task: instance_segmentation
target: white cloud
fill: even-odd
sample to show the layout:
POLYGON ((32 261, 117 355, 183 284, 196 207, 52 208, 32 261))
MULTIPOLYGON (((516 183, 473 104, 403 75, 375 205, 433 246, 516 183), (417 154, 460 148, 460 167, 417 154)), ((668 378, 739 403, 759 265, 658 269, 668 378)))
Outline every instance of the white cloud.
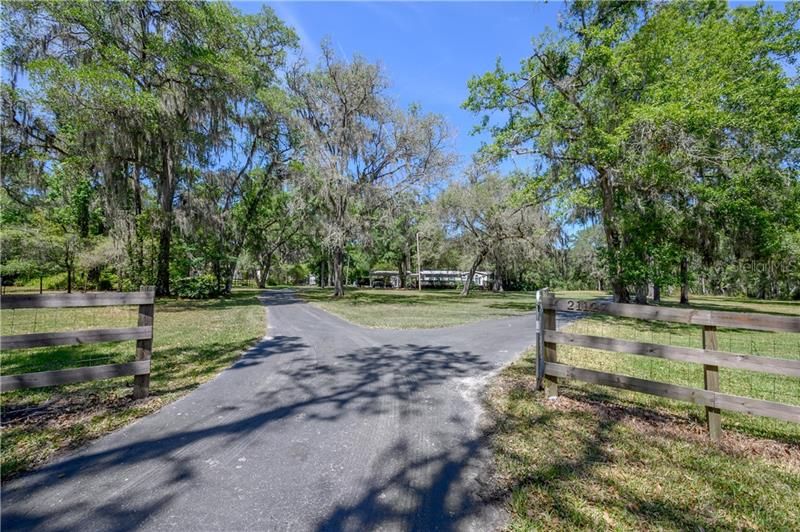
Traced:
POLYGON ((319 43, 312 39, 291 8, 291 3, 287 2, 274 2, 269 4, 279 18, 294 30, 300 42, 300 46, 303 56, 310 60, 317 58, 319 54, 319 43))

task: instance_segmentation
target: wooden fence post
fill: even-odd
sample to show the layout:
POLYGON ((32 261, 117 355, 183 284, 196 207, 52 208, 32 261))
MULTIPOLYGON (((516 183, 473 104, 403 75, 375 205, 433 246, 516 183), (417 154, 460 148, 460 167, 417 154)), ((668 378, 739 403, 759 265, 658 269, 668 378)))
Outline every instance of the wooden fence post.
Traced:
MULTIPOLYGON (((720 440, 721 434, 721 417, 719 408, 706 406, 707 425, 710 438, 715 442, 720 440)), ((719 366, 715 365, 710 365, 704 364, 704 388, 711 391, 720 392, 719 366)), ((716 326, 706 325, 703 328, 703 349, 707 350, 716 351, 718 348, 716 333, 716 326)))
MULTIPOLYGON (((556 331, 556 311, 552 308, 545 308, 543 311, 543 320, 542 335, 548 330, 556 331)), ((546 398, 554 398, 558 396, 558 378, 550 375, 545 375, 544 379, 545 391, 546 398)), ((543 357, 546 366, 547 362, 557 363, 557 344, 545 341, 543 357)), ((548 294, 548 297, 552 299, 552 295, 548 294)))
MULTIPOLYGON (((147 374, 137 375, 134 376, 134 382, 133 395, 135 399, 141 399, 147 397, 149 392, 150 376, 150 369, 147 374)), ((136 360, 150 360, 152 355, 153 336, 151 331, 150 337, 146 339, 137 340, 136 349, 136 360)), ((154 312, 154 302, 149 304, 143 304, 139 305, 138 320, 138 326, 150 326, 152 331, 154 312)), ((155 286, 142 286, 140 291, 147 292, 155 292, 155 286)))

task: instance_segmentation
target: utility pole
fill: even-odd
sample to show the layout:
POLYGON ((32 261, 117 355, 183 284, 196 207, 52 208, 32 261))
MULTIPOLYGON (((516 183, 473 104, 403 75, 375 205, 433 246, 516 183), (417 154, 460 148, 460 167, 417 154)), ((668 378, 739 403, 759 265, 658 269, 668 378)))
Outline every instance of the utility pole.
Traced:
POLYGON ((418 230, 416 233, 417 261, 418 273, 418 291, 422 291, 421 263, 420 250, 420 235, 418 230))

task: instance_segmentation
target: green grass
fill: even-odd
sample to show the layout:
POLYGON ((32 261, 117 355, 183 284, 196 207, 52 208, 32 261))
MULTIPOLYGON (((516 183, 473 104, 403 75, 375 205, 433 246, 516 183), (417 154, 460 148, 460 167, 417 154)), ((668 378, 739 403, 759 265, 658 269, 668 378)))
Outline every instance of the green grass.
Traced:
MULTIPOLYGON (((711 444, 706 433, 704 410, 698 406, 634 392, 576 382, 562 383, 557 400, 546 400, 535 388, 534 354, 530 352, 502 372, 487 392, 487 406, 494 423, 492 442, 497 462, 497 480, 509 495, 510 530, 639 529, 695 530, 728 529, 791 530, 800 523, 800 424, 722 411, 723 437, 719 444, 711 444)), ((559 345, 558 362, 609 372, 700 388, 704 387, 701 365, 559 345)), ((701 347, 701 327, 592 315, 565 327, 566 331, 662 344, 701 347)), ((761 373, 720 368, 722 392, 800 405, 800 379, 761 373)), ((800 360, 800 335, 721 329, 717 332, 720 350, 800 360)), ((740 298, 694 297, 692 307, 800 315, 799 302, 765 302, 740 298)), ((675 299, 667 298, 665 305, 677 305, 675 299)))
MULTIPOLYGON (((565 364, 663 382, 703 389, 703 367, 698 364, 664 360, 642 356, 560 345, 558 349, 558 360, 565 364)), ((595 314, 564 327, 567 332, 667 345, 702 348, 702 327, 675 323, 646 321, 595 314)), ((720 368, 720 392, 791 404, 800 405, 800 378, 743 370, 720 368)), ((720 328, 717 332, 719 350, 737 353, 800 360, 800 334, 741 330, 720 328)), ((722 411, 723 427, 732 428, 755 436, 775 438, 800 438, 800 424, 788 423, 767 418, 722 411)), ((766 302, 742 299, 712 298, 694 298, 694 306, 704 308, 722 308, 733 310, 769 312, 779 314, 800 316, 800 303, 788 302, 766 302)), ((690 416, 702 417, 702 410, 689 404, 631 392, 615 391, 607 393, 625 400, 634 400, 641 406, 665 406, 674 411, 682 411, 690 416)))
POLYGON ((641 396, 627 396, 609 388, 590 386, 562 386, 560 398, 550 401, 534 390, 534 366, 530 355, 504 370, 487 393, 488 410, 493 421, 492 443, 496 459, 496 480, 508 495, 508 505, 511 515, 509 530, 586 530, 609 529, 638 530, 707 530, 740 529, 793 530, 800 522, 800 437, 789 441, 764 440, 727 429, 719 446, 710 443, 700 420, 677 413, 669 405, 641 404, 641 396))
MULTIPOLYGON (((690 307, 739 312, 757 312, 775 314, 800 315, 800 301, 772 300, 762 300, 740 297, 701 295, 690 294, 690 307)), ((662 305, 669 306, 679 306, 679 298, 675 296, 668 296, 663 298, 662 305)), ((558 292, 559 298, 562 292, 558 292)))
MULTIPOLYGON (((3 423, 1 450, 3 479, 44 462, 60 451, 85 443, 153 411, 187 393, 225 368, 265 333, 265 310, 256 297, 258 290, 240 290, 230 297, 203 301, 159 299, 156 305, 154 323, 154 344, 150 396, 137 402, 131 399, 133 377, 127 377, 46 388, 14 391, 0 395, 3 423)), ((84 328, 133 326, 136 322, 136 307, 107 307, 99 308, 0 310, 0 330, 4 335, 84 328)), ((128 361, 134 358, 135 341, 115 343, 5 351, 0 356, 0 373, 7 374, 128 361)))
MULTIPOLYGON (((535 307, 535 292, 515 292, 495 293, 484 291, 474 291, 467 297, 461 297, 457 290, 422 290, 364 289, 346 289, 344 298, 333 298, 331 289, 305 288, 297 291, 302 298, 340 317, 363 326, 377 328, 434 328, 451 326, 484 319, 514 316, 533 311, 535 307)), ((563 292, 570 297, 586 299, 601 296, 603 292, 563 292)))

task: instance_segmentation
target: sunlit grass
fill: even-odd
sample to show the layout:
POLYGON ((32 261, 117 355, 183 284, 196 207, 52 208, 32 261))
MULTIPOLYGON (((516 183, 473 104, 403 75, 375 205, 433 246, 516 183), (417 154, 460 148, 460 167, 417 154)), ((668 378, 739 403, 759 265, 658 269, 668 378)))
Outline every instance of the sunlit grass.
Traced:
MULTIPOLYGON (((225 368, 265 333, 265 309, 256 298, 257 290, 241 290, 228 298, 203 301, 160 299, 156 303, 150 398, 136 402, 130 398, 133 378, 127 377, 46 388, 14 391, 0 395, 3 418, 2 445, 2 473, 5 477, 45 461, 59 451, 86 442, 151 412, 187 393, 225 368)), ((114 343, 4 351, 0 355, 1 372, 7 374, 128 361, 135 357, 135 341, 114 343)), ((37 309, 34 326, 33 313, 7 310, 0 311, 3 335, 81 328, 133 326, 136 322, 136 308, 105 307, 85 309, 37 309), (15 314, 16 322, 12 327, 9 316, 15 314)))
MULTIPOLYGON (((558 362, 574 366, 697 388, 704 387, 703 368, 702 364, 664 360, 651 357, 570 346, 558 345, 558 362)), ((563 328, 564 331, 587 335, 608 337, 648 343, 696 348, 702 348, 702 327, 677 323, 618 318, 600 314, 592 314, 563 328)), ((729 394, 800 405, 800 379, 776 374, 726 368, 720 368, 720 391, 729 394)), ((717 332, 718 349, 734 353, 800 360, 800 334, 720 328, 717 332)), ((753 434, 782 437, 788 434, 800 436, 800 424, 788 423, 776 420, 723 411, 723 425, 753 434)), ((695 297, 693 305, 702 308, 722 307, 732 310, 763 311, 800 316, 800 303, 788 302, 767 302, 744 299, 728 300, 716 297, 705 298, 695 297)), ((637 393, 617 390, 607 393, 645 405, 669 405, 693 416, 702 417, 705 410, 689 404, 637 393)))
MULTIPOLYGON (((459 291, 451 289, 405 290, 385 289, 347 289, 344 298, 332 298, 332 289, 304 288, 297 292, 304 299, 351 322, 368 327, 383 328, 433 328, 451 326, 484 319, 510 317, 534 311, 536 303, 535 292, 513 292, 495 293, 488 291, 476 290, 466 297, 460 296, 459 291)), ((605 295, 603 292, 569 292, 570 297, 589 299, 605 295)))
POLYGON ((601 529, 716 530, 739 529, 792 530, 800 523, 800 434, 785 434, 782 441, 762 439, 725 429, 721 445, 710 444, 697 410, 694 417, 685 416, 686 410, 672 402, 649 402, 641 399, 652 397, 591 385, 561 386, 561 396, 553 401, 534 391, 535 375, 532 355, 505 369, 487 393, 487 406, 495 424, 491 437, 497 464, 497 481, 509 492, 510 530, 596 530, 601 529))
MULTIPOLYGON (((530 351, 519 361, 504 370, 487 393, 487 406, 495 424, 492 437, 500 484, 509 491, 510 530, 641 529, 692 530, 737 529, 790 530, 800 524, 800 424, 722 411, 723 436, 719 444, 711 443, 706 432, 704 407, 629 391, 572 381, 560 384, 560 397, 551 401, 535 390, 534 352, 530 351)), ((557 362, 703 389, 703 365, 668 361, 641 356, 559 345, 557 362)), ((621 318, 594 314, 564 327, 569 332, 668 345, 702 347, 701 327, 621 318)), ((800 405, 800 378, 720 368, 721 392, 800 405)), ((718 329, 719 350, 781 358, 800 359, 800 334, 718 329)), ((800 315, 800 303, 694 296, 692 307, 800 315)), ((665 305, 678 305, 675 299, 666 297, 665 305)), ((559 297, 572 297, 560 291, 559 297)))

